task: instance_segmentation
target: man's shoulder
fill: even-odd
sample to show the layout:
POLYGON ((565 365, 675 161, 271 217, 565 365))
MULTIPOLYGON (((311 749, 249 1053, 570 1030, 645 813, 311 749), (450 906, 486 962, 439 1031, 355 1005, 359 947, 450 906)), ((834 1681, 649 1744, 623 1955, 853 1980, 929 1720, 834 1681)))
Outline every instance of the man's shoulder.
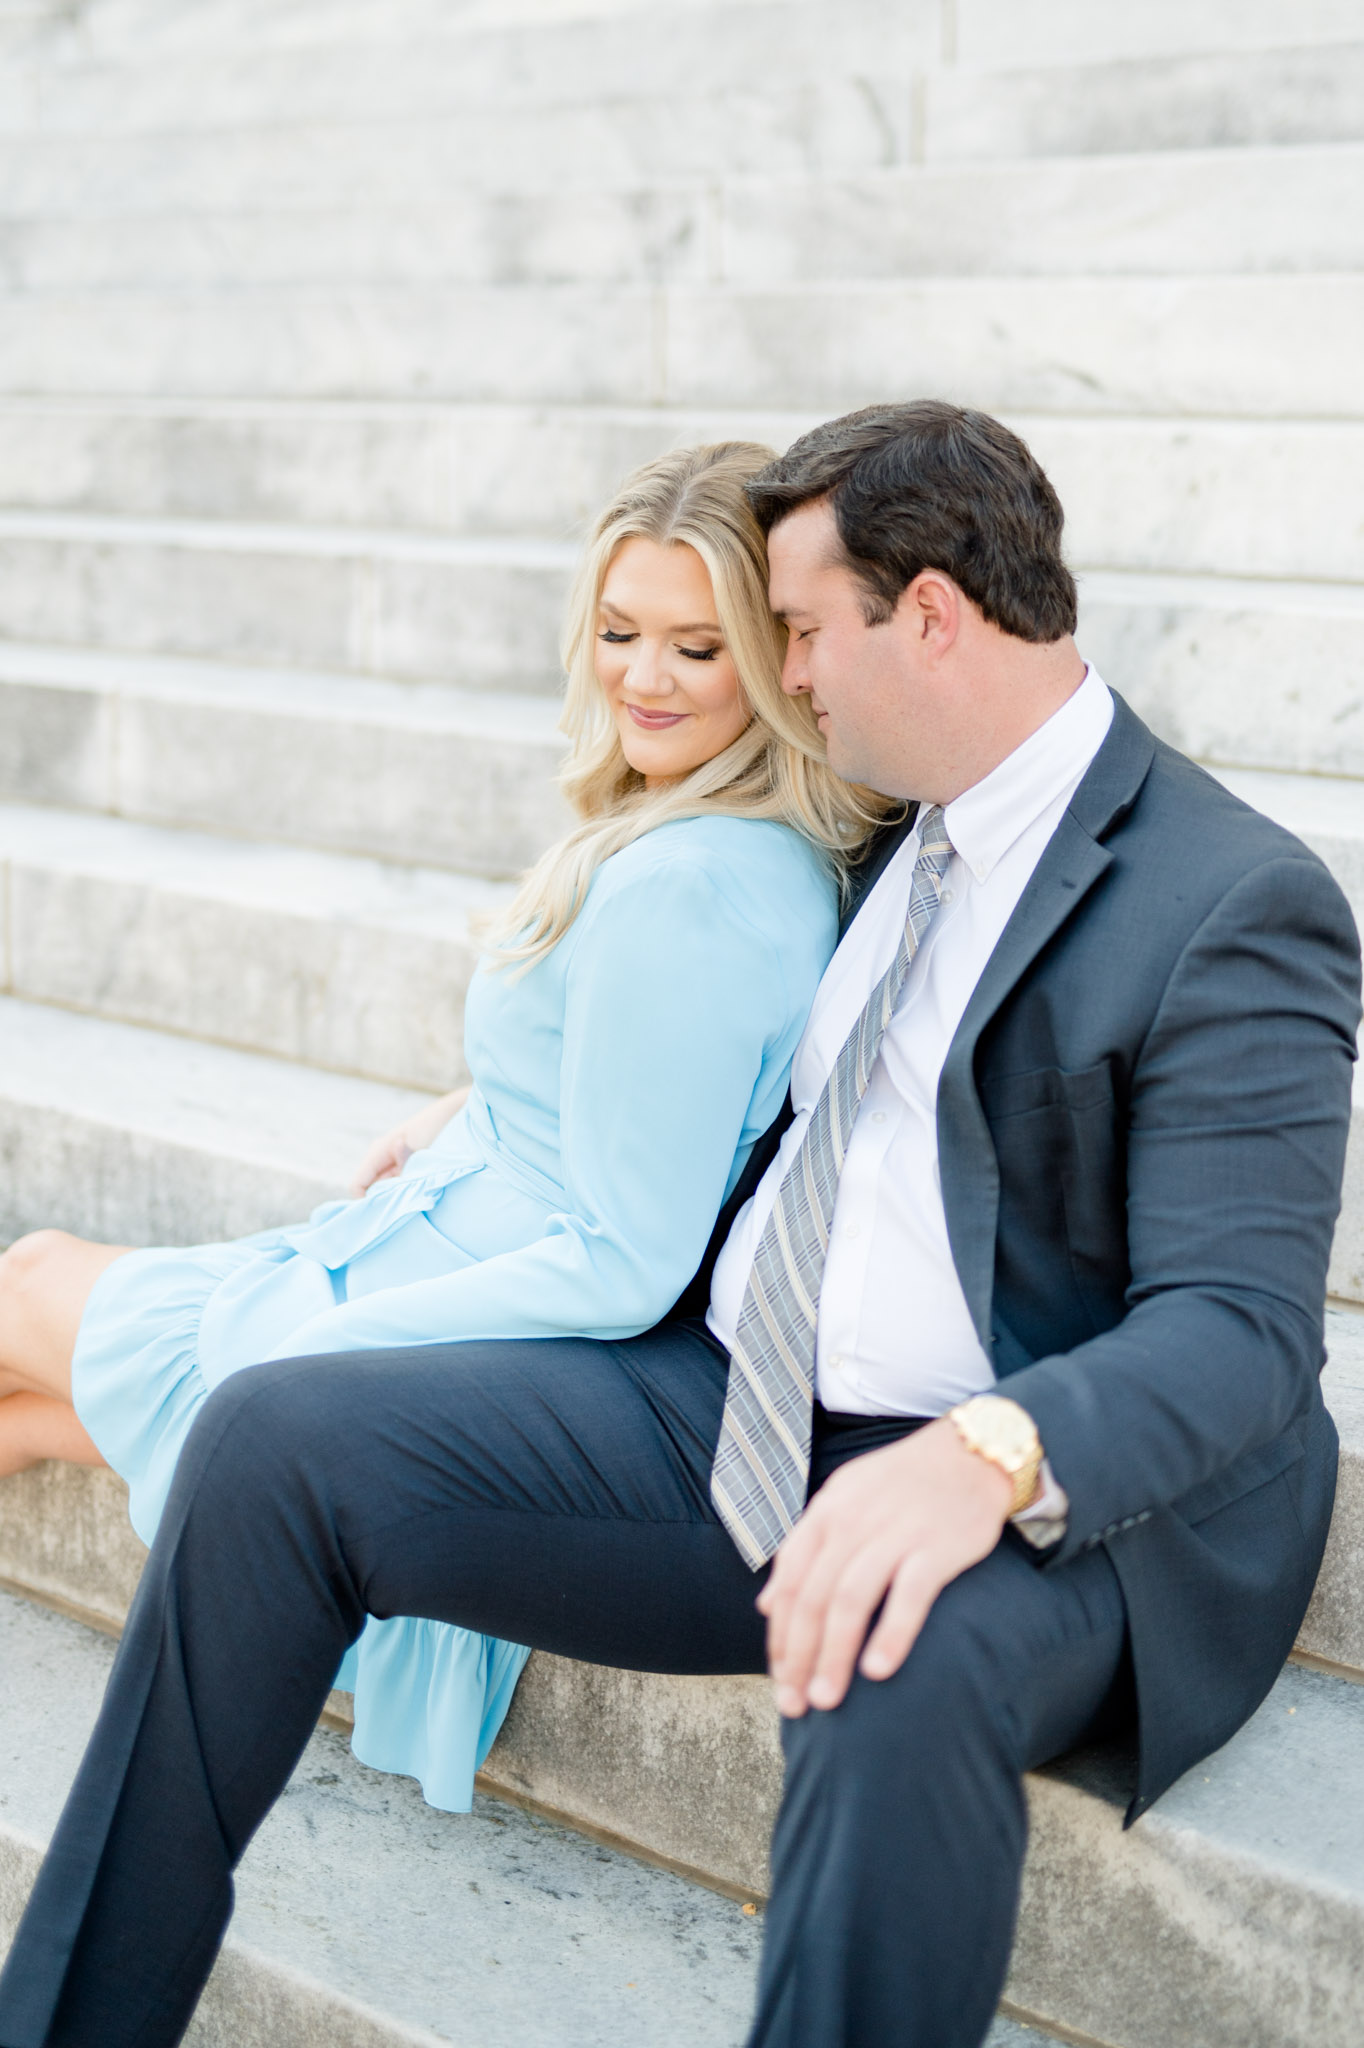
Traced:
POLYGON ((1180 876, 1181 895, 1213 901, 1255 870, 1285 862, 1300 863, 1302 883, 1310 890, 1321 888, 1340 898, 1339 888, 1325 863, 1298 835, 1221 781, 1218 776, 1163 741, 1156 740, 1149 771, 1127 815, 1117 824, 1111 837, 1114 847, 1180 876))

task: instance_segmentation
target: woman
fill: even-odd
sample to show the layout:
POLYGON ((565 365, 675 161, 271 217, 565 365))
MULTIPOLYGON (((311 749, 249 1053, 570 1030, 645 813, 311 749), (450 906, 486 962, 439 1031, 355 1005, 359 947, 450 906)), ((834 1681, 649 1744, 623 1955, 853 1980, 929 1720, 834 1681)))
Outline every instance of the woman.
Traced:
MULTIPOLYGON (((631 478, 597 524, 574 594, 566 643, 568 760, 563 783, 583 822, 526 877, 469 989, 465 1038, 473 1090, 436 1103, 372 1148, 353 1200, 322 1206, 306 1224, 219 1246, 128 1251, 44 1230, 20 1241, 0 1261, 0 1473, 49 1456, 108 1462, 129 1481, 133 1526, 151 1542, 185 1436, 209 1390, 227 1375, 266 1359, 474 1338, 635 1334, 664 1315, 697 1266, 719 1207, 782 1101, 795 1046, 836 937, 839 878, 881 817, 884 801, 831 775, 807 703, 781 691, 782 634, 767 605, 765 548, 742 488, 771 452, 745 443, 674 452, 631 478)), ((370 1623, 339 1676, 356 1694, 355 1752, 366 1762, 418 1776, 431 1803, 464 1810, 527 1653, 447 1625, 402 1618, 370 1623)))

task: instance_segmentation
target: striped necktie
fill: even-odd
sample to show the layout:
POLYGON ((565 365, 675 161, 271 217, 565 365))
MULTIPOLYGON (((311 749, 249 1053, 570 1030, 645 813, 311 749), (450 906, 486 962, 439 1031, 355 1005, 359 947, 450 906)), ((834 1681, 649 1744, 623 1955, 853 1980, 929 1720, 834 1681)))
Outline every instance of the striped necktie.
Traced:
POLYGON ((818 1303, 839 1178, 860 1104, 911 963, 939 903, 944 876, 953 853, 940 806, 922 812, 906 922, 894 960, 872 993, 839 1054, 795 1158, 783 1178, 756 1253, 734 1337, 723 1421, 711 1478, 711 1496, 719 1516, 751 1568, 757 1570, 772 1556, 804 1508, 809 1474, 818 1303))

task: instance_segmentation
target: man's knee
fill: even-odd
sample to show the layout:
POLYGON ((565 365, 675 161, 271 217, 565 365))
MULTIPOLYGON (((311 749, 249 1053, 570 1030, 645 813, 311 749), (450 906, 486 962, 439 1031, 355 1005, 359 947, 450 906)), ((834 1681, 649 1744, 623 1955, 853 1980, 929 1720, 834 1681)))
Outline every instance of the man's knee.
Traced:
POLYGON ((843 1782, 862 1781, 870 1798, 909 1769, 918 1775, 946 1768, 951 1757, 986 1747, 1001 1763, 1010 1766, 1020 1747, 998 1643, 992 1639, 987 1621, 966 1603, 939 1602, 898 1672, 874 1681, 856 1672, 843 1703, 831 1712, 812 1711, 785 1728, 788 1762, 827 1771, 843 1782))
POLYGON ((297 1361, 276 1361, 234 1373, 209 1394, 195 1420, 180 1455, 168 1506, 238 1519, 255 1516, 271 1505, 297 1507, 317 1482, 318 1388, 315 1378, 300 1371, 297 1361))

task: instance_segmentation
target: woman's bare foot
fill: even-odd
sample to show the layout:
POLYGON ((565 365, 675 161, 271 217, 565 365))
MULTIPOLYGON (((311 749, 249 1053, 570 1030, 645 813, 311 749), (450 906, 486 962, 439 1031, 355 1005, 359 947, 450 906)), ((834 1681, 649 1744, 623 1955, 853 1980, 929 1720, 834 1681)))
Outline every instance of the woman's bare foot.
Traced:
POLYGON ((8 1477, 47 1460, 56 1459, 91 1466, 102 1466, 105 1462, 69 1403, 50 1396, 21 1392, 0 1399, 0 1478, 8 1477))

